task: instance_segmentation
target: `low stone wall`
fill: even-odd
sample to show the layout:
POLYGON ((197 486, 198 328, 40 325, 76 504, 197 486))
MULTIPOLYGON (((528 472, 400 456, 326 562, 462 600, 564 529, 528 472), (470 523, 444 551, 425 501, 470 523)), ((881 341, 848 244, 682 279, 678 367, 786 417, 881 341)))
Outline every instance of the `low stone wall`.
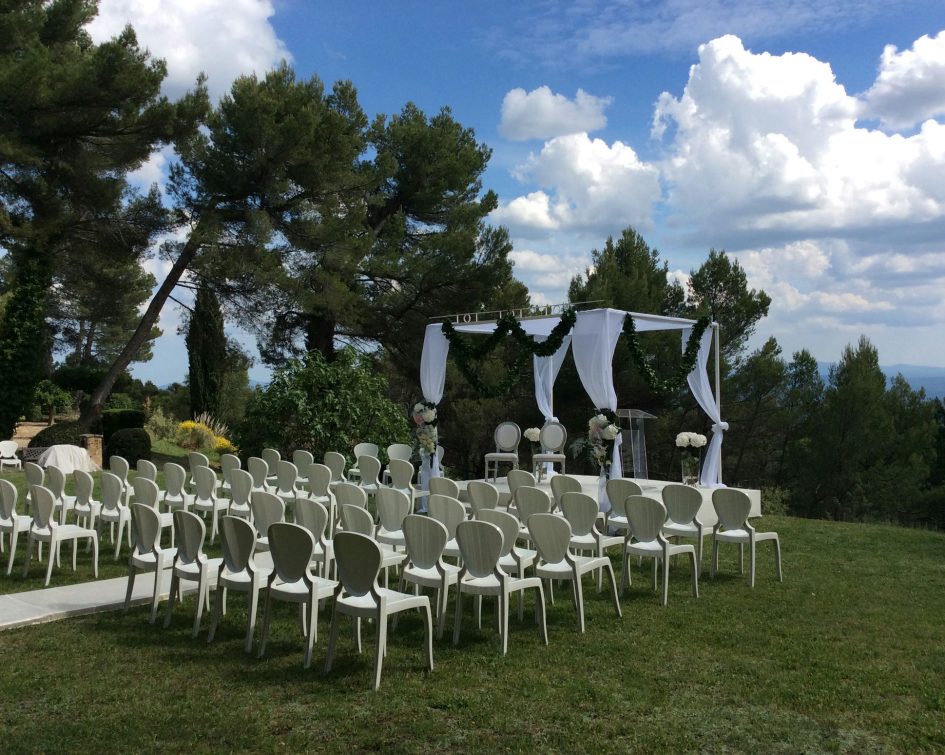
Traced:
POLYGON ((49 426, 46 422, 20 422, 15 426, 13 438, 21 449, 25 449, 33 438, 42 430, 49 426))

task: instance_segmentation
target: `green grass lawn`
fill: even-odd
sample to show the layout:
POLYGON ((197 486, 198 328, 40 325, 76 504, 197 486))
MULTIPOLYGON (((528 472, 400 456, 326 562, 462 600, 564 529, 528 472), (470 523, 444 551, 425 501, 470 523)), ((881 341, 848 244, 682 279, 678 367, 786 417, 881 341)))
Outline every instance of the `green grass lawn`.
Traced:
MULTIPOLYGON (((735 547, 723 552, 721 574, 712 582, 705 573, 698 601, 690 596, 688 568, 681 559, 672 566, 669 607, 661 608, 650 587, 648 567, 633 569, 634 583, 622 601, 624 617, 617 620, 606 594, 596 595, 589 577, 585 583, 587 633, 577 633, 575 613, 561 588, 548 616, 550 646, 541 645, 529 611, 523 624, 512 617, 508 657, 501 658, 488 603, 482 631, 476 631, 468 599, 460 645, 454 648, 448 638, 434 643, 435 671, 424 671, 421 618, 408 613, 391 632, 380 692, 370 691, 373 631, 365 627, 366 654, 356 656, 349 631, 343 631, 334 670, 327 676, 322 672, 330 611, 323 608, 312 670, 302 669, 303 644, 291 606, 277 606, 267 658, 260 660, 241 651, 246 618, 243 596, 233 595, 214 644, 190 638, 194 598, 183 601, 169 629, 148 625, 146 608, 62 621, 0 633, 0 713, 4 752, 39 751, 439 751, 878 752, 945 751, 945 534, 890 527, 766 517, 760 527, 780 532, 786 581, 775 581, 770 544, 760 552, 757 587, 752 591, 738 573, 735 547)), ((4 592, 21 579, 0 579, 4 592)), ((70 573, 68 567, 55 571, 54 582, 70 573)))

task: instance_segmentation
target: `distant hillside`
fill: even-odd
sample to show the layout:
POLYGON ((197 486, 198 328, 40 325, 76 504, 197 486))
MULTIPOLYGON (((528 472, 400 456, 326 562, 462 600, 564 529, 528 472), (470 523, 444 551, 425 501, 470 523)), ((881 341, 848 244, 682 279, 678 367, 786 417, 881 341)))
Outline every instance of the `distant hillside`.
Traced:
MULTIPOLYGON (((945 398, 945 368, 939 367, 897 364, 881 367, 889 383, 898 373, 902 375, 914 390, 924 388, 927 397, 945 398)), ((818 362, 819 371, 826 382, 828 378, 829 370, 833 363, 818 362)))

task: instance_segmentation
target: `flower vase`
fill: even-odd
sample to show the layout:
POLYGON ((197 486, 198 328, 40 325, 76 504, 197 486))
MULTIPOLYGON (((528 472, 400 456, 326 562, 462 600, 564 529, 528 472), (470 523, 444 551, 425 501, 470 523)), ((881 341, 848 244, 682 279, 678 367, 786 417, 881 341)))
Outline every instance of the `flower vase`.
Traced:
POLYGON ((683 484, 694 486, 698 485, 699 481, 699 472, 700 460, 698 456, 690 454, 683 454, 681 460, 682 480, 683 484))
POLYGON ((605 469, 601 469, 599 477, 598 488, 598 493, 599 509, 601 513, 609 513, 612 507, 607 492, 607 487, 608 475, 605 469))

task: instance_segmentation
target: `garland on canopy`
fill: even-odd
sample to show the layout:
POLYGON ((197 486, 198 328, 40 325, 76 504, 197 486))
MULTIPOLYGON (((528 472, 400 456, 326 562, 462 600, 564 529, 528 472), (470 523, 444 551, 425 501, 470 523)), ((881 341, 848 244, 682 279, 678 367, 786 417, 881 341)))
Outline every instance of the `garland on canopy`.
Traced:
POLYGON ((678 392, 686 382, 688 376, 695 367, 702 337, 706 329, 711 324, 711 318, 707 316, 702 317, 697 320, 688 339, 685 351, 680 365, 671 376, 665 379, 659 378, 648 362, 639 341, 632 316, 627 313, 623 326, 623 333, 626 337, 632 358, 636 364, 650 388, 660 394, 670 394, 678 392))
POLYGON ((577 311, 569 307, 562 314, 559 322, 544 341, 540 342, 526 332, 517 318, 509 312, 497 319, 495 330, 487 337, 472 344, 460 337, 450 321, 442 323, 442 330, 450 345, 450 354, 465 378, 481 397, 496 397, 504 395, 520 380, 522 371, 531 356, 547 357, 555 354, 575 324, 577 311), (512 336, 519 346, 519 351, 511 368, 503 380, 494 385, 484 384, 472 362, 478 362, 493 351, 508 335, 512 336))

